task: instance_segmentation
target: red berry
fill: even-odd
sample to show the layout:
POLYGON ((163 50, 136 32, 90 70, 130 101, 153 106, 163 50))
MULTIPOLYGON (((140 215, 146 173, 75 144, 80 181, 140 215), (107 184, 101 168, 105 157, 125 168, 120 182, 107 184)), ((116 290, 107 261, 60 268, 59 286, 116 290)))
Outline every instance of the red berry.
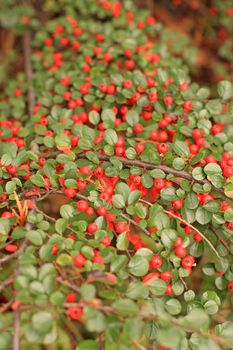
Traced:
POLYGON ((149 263, 150 270, 151 269, 157 269, 161 267, 162 265, 162 259, 158 256, 153 256, 149 263))
POLYGON ((77 211, 78 210, 81 212, 85 212, 87 210, 88 206, 88 202, 85 200, 79 200, 76 204, 77 211))
POLYGON ((169 149, 167 144, 165 143, 160 143, 157 145, 157 149, 159 153, 160 154, 164 154, 169 151, 167 150, 169 149))
POLYGON ((74 307, 70 307, 68 311, 68 314, 71 319, 76 320, 80 319, 83 313, 83 309, 81 307, 75 306, 74 307))
POLYGON ((187 256, 184 258, 183 258, 181 263, 184 268, 188 269, 192 267, 195 263, 195 258, 193 256, 189 255, 187 256))
POLYGON ((222 132, 224 128, 224 124, 218 123, 219 124, 215 124, 212 126, 211 133, 214 135, 216 135, 222 132))
POLYGON ((172 286, 171 284, 168 284, 166 288, 166 292, 164 292, 168 295, 173 295, 173 291, 172 286))
POLYGON ((233 176, 233 168, 232 167, 228 167, 228 166, 223 169, 223 174, 225 177, 229 177, 233 176))
POLYGON ((176 210, 178 210, 182 208, 183 204, 183 200, 181 199, 179 199, 172 202, 173 209, 174 208, 176 210))
POLYGON ((159 134, 159 140, 163 142, 166 142, 168 139, 168 135, 166 131, 161 131, 159 134))
POLYGON ((69 292, 71 293, 68 293, 66 298, 66 302, 71 303, 77 302, 76 301, 76 294, 73 292, 69 292))
POLYGON ((165 96, 164 98, 164 102, 166 106, 170 106, 173 102, 173 98, 170 96, 165 96))
POLYGON ((139 154, 143 152, 145 148, 145 146, 143 144, 139 143, 137 143, 135 147, 136 152, 139 154))
POLYGON ((233 293, 233 281, 230 281, 228 284, 228 288, 229 292, 233 293))
POLYGON ((161 272, 161 275, 160 276, 163 281, 170 281, 172 279, 172 275, 171 271, 167 271, 165 272, 161 272))
POLYGON ((193 129, 192 134, 192 135, 195 140, 201 138, 202 138, 203 134, 201 130, 199 129, 193 129))
POLYGON ((107 214, 107 210, 106 207, 102 206, 100 206, 97 210, 97 214, 101 216, 105 216, 107 214))
POLYGON ((72 198, 76 195, 77 191, 76 189, 72 188, 66 188, 64 191, 65 196, 69 198, 72 198))
POLYGON ((178 257, 182 258, 185 257, 186 253, 187 255, 187 250, 182 246, 177 247, 175 249, 175 253, 178 257))
POLYGON ((95 212, 93 208, 92 207, 88 207, 86 211, 86 213, 89 217, 90 216, 94 215, 95 212))
POLYGON ((150 139, 154 141, 157 141, 159 138, 159 132, 156 130, 152 130, 150 134, 150 139))
POLYGON ((184 110, 186 113, 192 110, 192 102, 190 100, 186 100, 183 105, 184 110))
POLYGON ((58 253, 59 249, 59 248, 58 244, 53 244, 51 252, 52 255, 56 255, 58 253))
POLYGON ((9 174, 13 175, 16 174, 17 170, 17 167, 12 165, 8 165, 7 167, 6 165, 6 170, 7 170, 9 174))
POLYGON ((101 241, 101 245, 102 244, 105 246, 110 246, 111 242, 111 240, 109 236, 105 236, 101 241))
POLYGON ((72 146, 74 146, 74 147, 78 146, 78 144, 79 138, 76 136, 72 136, 71 141, 72 146))
POLYGON ((9 219, 13 217, 14 216, 13 213, 12 213, 8 211, 4 211, 1 215, 1 218, 5 218, 9 219))
POLYGON ((77 267, 81 267, 84 266, 85 262, 86 262, 86 258, 81 254, 79 254, 75 256, 73 261, 75 266, 77 267))
POLYGON ((13 244, 7 244, 5 247, 5 251, 10 252, 8 253, 12 253, 16 251, 17 251, 18 248, 17 245, 13 244))
POLYGON ((89 234, 94 234, 98 229, 98 225, 95 223, 90 223, 89 225, 88 223, 88 227, 87 230, 89 234))
POLYGON ((134 132, 137 133, 142 133, 144 129, 143 125, 141 124, 135 124, 133 130, 134 128, 134 132))

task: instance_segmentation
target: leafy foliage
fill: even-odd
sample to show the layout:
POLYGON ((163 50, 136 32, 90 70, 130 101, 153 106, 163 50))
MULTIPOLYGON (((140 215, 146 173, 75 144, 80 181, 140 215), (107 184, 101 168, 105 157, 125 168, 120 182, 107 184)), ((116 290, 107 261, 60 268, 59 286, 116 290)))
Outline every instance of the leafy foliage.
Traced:
POLYGON ((233 276, 232 254, 233 250, 233 179, 232 110, 233 84, 224 80, 218 84, 218 95, 209 98, 208 89, 192 82, 185 64, 175 57, 172 51, 165 50, 161 34, 164 29, 147 11, 136 9, 131 1, 58 1, 44 2, 44 11, 48 12, 50 19, 45 25, 39 25, 32 10, 25 27, 15 25, 18 33, 23 33, 27 53, 30 43, 26 29, 34 30, 32 61, 26 54, 25 61, 26 73, 20 72, 15 79, 7 81, 1 98, 0 169, 0 233, 2 274, 0 288, 4 303, 0 320, 0 349, 8 349, 18 341, 14 328, 20 323, 20 340, 22 348, 52 344, 58 348, 71 349, 71 344, 77 349, 169 349, 173 350, 232 349, 233 322, 228 312, 222 322, 222 312, 232 308, 233 276), (61 196, 63 201, 55 213, 47 207, 55 194, 61 196), (198 272, 204 281, 201 291, 195 286, 193 277, 198 272))

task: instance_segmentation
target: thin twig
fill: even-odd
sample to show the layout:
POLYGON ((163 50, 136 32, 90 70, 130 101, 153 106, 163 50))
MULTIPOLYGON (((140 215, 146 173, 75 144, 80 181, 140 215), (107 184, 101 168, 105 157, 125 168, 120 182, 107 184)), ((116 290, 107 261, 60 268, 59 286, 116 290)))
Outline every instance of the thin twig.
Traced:
POLYGON ((6 280, 0 283, 0 292, 6 287, 12 283, 16 277, 17 276, 17 272, 14 272, 13 274, 9 276, 6 280))
POLYGON ((146 235, 151 236, 148 230, 147 230, 143 228, 135 221, 124 214, 121 214, 119 215, 130 223, 134 225, 136 227, 137 227, 146 234, 146 235))
POLYGON ((68 287, 78 293, 80 293, 80 288, 76 286, 73 284, 69 283, 69 282, 64 280, 60 277, 57 277, 57 282, 59 282, 59 283, 64 285, 68 287))
POLYGON ((225 241, 223 237, 222 238, 220 234, 211 224, 210 229, 212 230, 219 240, 229 252, 231 255, 232 253, 230 249, 230 245, 225 241))
MULTIPOLYGON (((207 179, 203 180, 198 180, 194 178, 191 174, 183 170, 178 170, 163 164, 155 164, 135 159, 129 159, 122 157, 117 157, 115 156, 113 157, 101 154, 96 152, 97 157, 101 160, 106 161, 110 161, 111 158, 115 158, 117 159, 122 163, 127 166, 136 166, 140 167, 144 169, 151 170, 156 169, 164 171, 166 174, 170 174, 176 176, 174 177, 183 178, 189 181, 203 185, 206 184, 210 185, 213 190, 224 195, 229 201, 233 201, 231 199, 226 196, 223 189, 221 188, 217 188, 209 181, 207 179)), ((59 152, 52 152, 50 153, 39 153, 40 157, 49 158, 55 158, 61 153, 59 152)), ((77 155, 77 158, 85 157, 85 153, 81 153, 77 155)))
MULTIPOLYGON (((181 222, 187 226, 189 226, 191 228, 202 237, 214 252, 219 259, 221 259, 220 255, 219 254, 213 245, 205 235, 201 232, 194 226, 178 216, 167 210, 163 209, 163 212, 167 214, 167 215, 171 215, 174 218, 181 222)), ((154 205, 153 204, 147 201, 143 200, 140 199, 141 202, 145 203, 150 206, 154 205)))
POLYGON ((13 301, 14 300, 11 300, 9 301, 3 305, 0 309, 0 314, 4 313, 7 309, 8 310, 11 305, 12 305, 13 301))
POLYGON ((13 343, 13 350, 20 350, 20 312, 17 308, 14 312, 14 326, 13 343))
POLYGON ((28 241, 25 239, 18 250, 10 255, 7 255, 1 259, 0 260, 0 265, 1 265, 7 262, 20 256, 24 251, 26 249, 28 245, 28 241))

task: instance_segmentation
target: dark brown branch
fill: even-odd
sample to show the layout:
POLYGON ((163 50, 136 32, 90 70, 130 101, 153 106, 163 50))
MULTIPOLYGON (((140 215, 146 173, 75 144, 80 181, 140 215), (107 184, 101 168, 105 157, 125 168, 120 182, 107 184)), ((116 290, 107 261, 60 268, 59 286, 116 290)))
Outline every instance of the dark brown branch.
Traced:
MULTIPOLYGON (((182 170, 177 170, 173 168, 166 165, 160 164, 155 164, 135 159, 131 160, 123 157, 114 157, 117 159, 125 165, 128 166, 137 166, 143 168, 143 169, 152 170, 156 169, 164 171, 167 174, 173 175, 176 177, 185 179, 189 181, 203 185, 206 184, 210 185, 213 190, 225 196, 229 201, 233 201, 231 199, 226 196, 223 189, 221 188, 216 188, 210 181, 206 180, 198 180, 193 177, 192 174, 182 170)), ((62 153, 59 152, 54 152, 50 153, 41 153, 40 156, 46 158, 46 159, 51 158, 55 158, 60 154, 62 153)), ((103 155, 96 153, 97 157, 101 160, 106 161, 110 161, 111 156, 103 155)), ((81 153, 77 155, 77 158, 85 157, 85 153, 81 153)))
MULTIPOLYGON (((213 185, 207 180, 198 180, 194 178, 191 174, 185 171, 181 170, 177 170, 171 167, 165 165, 159 164, 155 164, 138 160, 132 160, 122 157, 117 157, 117 159, 127 166, 137 166, 145 169, 150 170, 156 169, 164 171, 167 174, 171 174, 177 177, 186 179, 186 180, 201 184, 201 185, 208 184, 212 187, 212 189, 219 193, 224 194, 224 193, 223 189, 221 189, 217 188, 213 185)), ((97 154, 98 158, 101 160, 110 160, 111 157, 104 155, 97 154)))

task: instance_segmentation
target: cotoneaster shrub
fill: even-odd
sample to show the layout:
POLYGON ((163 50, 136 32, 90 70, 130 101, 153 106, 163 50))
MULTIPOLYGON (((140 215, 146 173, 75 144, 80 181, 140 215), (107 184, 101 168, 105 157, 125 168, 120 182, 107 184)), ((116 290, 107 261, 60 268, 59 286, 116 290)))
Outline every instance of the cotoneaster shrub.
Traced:
POLYGON ((232 245, 233 237, 233 124, 233 84, 222 80, 218 85, 216 96, 210 96, 210 90, 191 81, 182 60, 172 56, 160 40, 161 25, 144 10, 137 10, 131 1, 46 1, 45 6, 48 21, 39 24, 39 18, 32 20, 24 14, 18 29, 24 33, 25 72, 19 73, 16 78, 5 82, 5 89, 1 97, 1 142, 0 195, 1 284, 0 349, 99 349, 208 350, 231 349, 233 345, 232 299, 233 285, 232 245), (58 213, 51 216, 52 208, 48 209, 54 195, 60 195, 64 201, 58 213), (27 28, 36 29, 32 44, 27 28), (31 43, 33 55, 29 56, 31 43))

